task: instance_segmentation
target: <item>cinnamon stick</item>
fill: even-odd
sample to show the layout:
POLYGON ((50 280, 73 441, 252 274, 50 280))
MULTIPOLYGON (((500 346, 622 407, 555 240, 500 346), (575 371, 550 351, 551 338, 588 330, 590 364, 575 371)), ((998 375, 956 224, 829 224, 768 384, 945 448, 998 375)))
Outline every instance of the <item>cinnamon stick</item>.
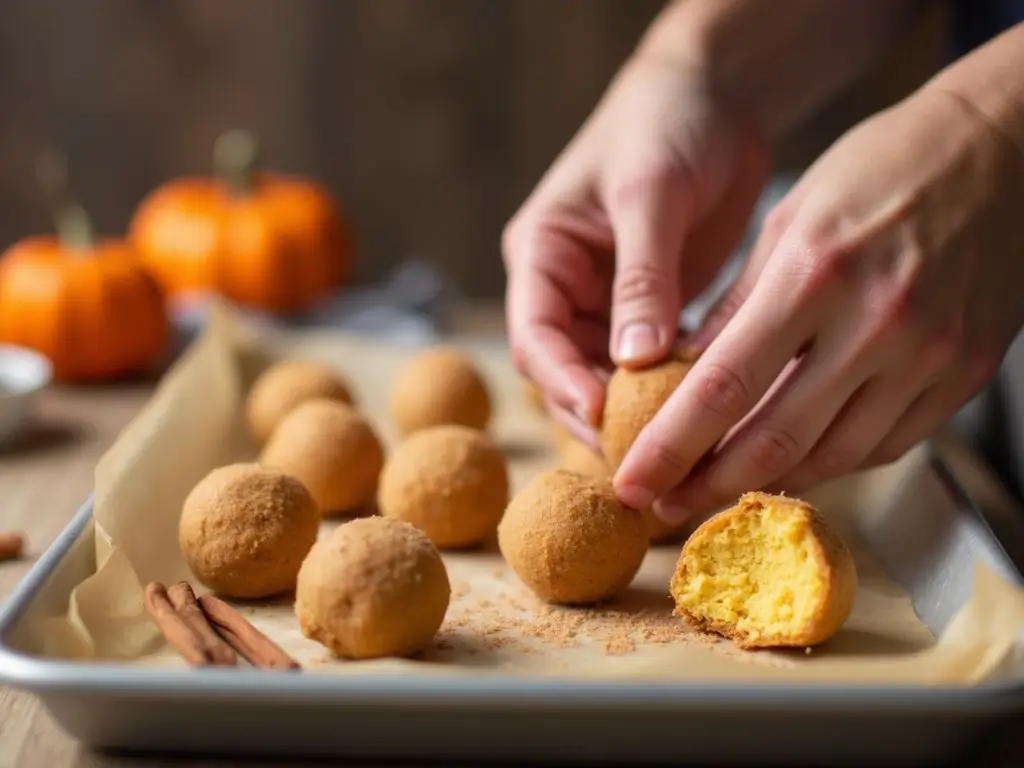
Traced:
POLYGON ((299 669, 300 665, 268 637, 259 631, 231 606, 212 595, 205 595, 197 599, 206 616, 225 640, 255 667, 269 669, 299 669))
POLYGON ((4 561, 14 559, 21 557, 24 547, 24 535, 15 531, 9 531, 7 532, 0 532, 0 561, 4 561))
POLYGON ((169 600, 178 614, 203 639, 214 663, 221 666, 237 666, 237 658, 236 653, 230 645, 224 641, 212 626, 198 603, 197 598, 189 582, 182 581, 167 589, 169 600))
POLYGON ((145 600, 146 608, 169 645, 175 649, 190 665, 198 667, 215 665, 215 655, 209 644, 175 609, 168 595, 166 587, 158 582, 152 582, 145 588, 145 600))

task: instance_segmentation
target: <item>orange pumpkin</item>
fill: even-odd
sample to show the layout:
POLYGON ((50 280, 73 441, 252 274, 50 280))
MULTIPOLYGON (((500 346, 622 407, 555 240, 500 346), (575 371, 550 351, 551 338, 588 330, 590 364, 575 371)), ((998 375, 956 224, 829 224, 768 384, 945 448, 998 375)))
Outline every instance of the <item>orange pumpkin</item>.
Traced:
POLYGON ((234 130, 219 137, 214 148, 215 179, 186 178, 173 181, 152 192, 140 203, 129 229, 130 239, 152 272, 171 295, 210 289, 238 303, 278 314, 298 313, 327 296, 349 278, 351 237, 339 208, 323 187, 310 180, 261 171, 256 169, 258 148, 252 135, 234 130))
POLYGON ((0 259, 0 341, 36 349, 50 359, 56 381, 108 381, 144 370, 164 352, 171 330, 162 290, 126 243, 113 239, 96 240, 84 211, 72 202, 65 201, 56 212, 58 236, 34 236, 12 245, 0 259))

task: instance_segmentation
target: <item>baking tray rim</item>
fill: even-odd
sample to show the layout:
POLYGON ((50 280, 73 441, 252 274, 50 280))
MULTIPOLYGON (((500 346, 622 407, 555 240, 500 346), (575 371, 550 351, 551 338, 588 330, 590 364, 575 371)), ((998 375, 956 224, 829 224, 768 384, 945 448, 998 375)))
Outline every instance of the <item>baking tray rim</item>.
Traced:
MULTIPOLYGON (((816 683, 715 683, 668 680, 588 680, 576 678, 521 676, 500 673, 453 677, 388 674, 361 674, 350 677, 237 669, 170 670, 127 667, 115 661, 47 660, 11 649, 6 638, 93 517, 93 498, 91 493, 56 539, 38 559, 0 607, 0 683, 38 694, 113 695, 123 697, 202 698, 211 702, 224 699, 272 700, 368 707, 489 707, 502 710, 525 708, 592 710, 629 708, 685 710, 698 707, 702 712, 770 707, 774 713, 834 710, 892 715, 942 714, 987 716, 1024 711, 1024 681, 1002 681, 970 687, 951 685, 936 686, 816 683)), ((957 483, 948 466, 940 467, 946 483, 957 483)), ((932 449, 929 460, 944 464, 932 449)))

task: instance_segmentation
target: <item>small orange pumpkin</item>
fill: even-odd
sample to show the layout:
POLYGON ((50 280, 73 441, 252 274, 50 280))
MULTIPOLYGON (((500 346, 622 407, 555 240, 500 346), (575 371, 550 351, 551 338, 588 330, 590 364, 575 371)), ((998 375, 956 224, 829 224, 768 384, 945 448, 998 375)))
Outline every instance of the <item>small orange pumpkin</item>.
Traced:
POLYGON ((235 130, 219 137, 214 146, 215 179, 185 178, 172 181, 149 194, 140 204, 129 227, 129 237, 149 268, 172 296, 210 289, 238 303, 277 314, 288 314, 305 310, 349 280, 351 237, 340 210, 324 188, 309 180, 256 170, 259 146, 250 134, 235 130))
POLYGON ((32 236, 13 245, 0 258, 0 341, 32 348, 47 356, 52 363, 54 378, 59 381, 103 381, 141 372, 163 354, 170 335, 170 324, 161 287, 140 263, 138 257, 124 241, 108 238, 97 240, 85 211, 68 197, 62 168, 51 159, 40 173, 52 192, 60 192, 62 199, 54 208, 58 235, 32 236))

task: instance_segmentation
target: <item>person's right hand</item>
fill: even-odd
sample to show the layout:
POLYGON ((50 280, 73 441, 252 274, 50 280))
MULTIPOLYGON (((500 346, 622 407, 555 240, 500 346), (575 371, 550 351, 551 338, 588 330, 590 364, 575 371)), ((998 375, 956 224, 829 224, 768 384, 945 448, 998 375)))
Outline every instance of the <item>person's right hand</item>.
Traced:
POLYGON ((700 73, 677 62, 648 55, 635 57, 621 71, 599 106, 505 229, 502 246, 508 277, 506 308, 512 354, 518 370, 540 387, 551 415, 579 439, 596 446, 595 430, 603 405, 605 375, 612 364, 638 366, 664 356, 677 339, 680 310, 709 284, 741 237, 768 173, 767 150, 757 131, 717 104, 700 73))

